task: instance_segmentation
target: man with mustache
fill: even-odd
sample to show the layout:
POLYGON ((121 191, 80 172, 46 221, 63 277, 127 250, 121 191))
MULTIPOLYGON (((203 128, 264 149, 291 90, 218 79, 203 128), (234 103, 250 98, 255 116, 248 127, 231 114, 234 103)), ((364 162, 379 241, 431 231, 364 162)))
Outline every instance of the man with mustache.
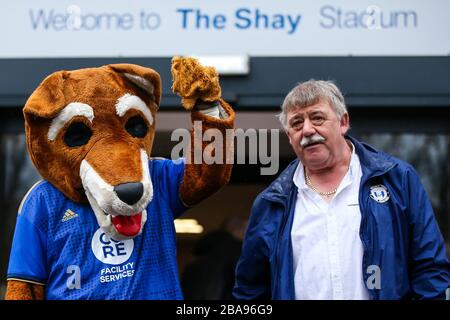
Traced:
POLYGON ((446 290, 450 284, 449 262, 446 256, 444 243, 429 200, 417 174, 412 166, 346 135, 350 126, 349 117, 342 94, 332 82, 310 80, 295 87, 285 98, 279 118, 297 157, 268 188, 258 195, 254 203, 240 258, 236 271, 236 282, 233 293, 235 299, 338 299, 444 299, 446 290))

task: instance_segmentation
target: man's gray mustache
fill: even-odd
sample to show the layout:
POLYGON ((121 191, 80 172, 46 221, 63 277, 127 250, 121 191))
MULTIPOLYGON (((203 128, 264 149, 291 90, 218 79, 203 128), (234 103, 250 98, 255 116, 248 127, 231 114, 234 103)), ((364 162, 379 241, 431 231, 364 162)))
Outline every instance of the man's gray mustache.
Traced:
POLYGON ((315 134, 315 135, 308 137, 303 137, 301 141, 300 140, 300 145, 303 149, 304 148, 314 143, 321 143, 326 141, 326 139, 320 135, 319 134, 315 134))

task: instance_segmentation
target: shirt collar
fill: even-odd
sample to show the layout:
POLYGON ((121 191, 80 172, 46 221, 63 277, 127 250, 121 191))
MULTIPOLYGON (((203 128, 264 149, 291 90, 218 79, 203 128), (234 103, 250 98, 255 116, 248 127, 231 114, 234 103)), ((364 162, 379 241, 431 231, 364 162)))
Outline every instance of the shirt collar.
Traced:
POLYGON ((296 186, 299 190, 304 189, 308 189, 308 187, 306 184, 304 173, 304 167, 300 160, 293 176, 293 181, 296 186))
MULTIPOLYGON (((349 140, 345 140, 350 144, 352 149, 351 158, 349 166, 349 170, 341 183, 342 186, 345 182, 347 176, 348 174, 351 182, 357 173, 357 169, 360 164, 359 159, 355 151, 355 145, 349 140)), ((300 160, 293 176, 293 181, 296 186, 299 190, 304 190, 309 189, 305 180, 304 167, 300 160)))
POLYGON ((351 141, 347 140, 350 143, 352 150, 351 158, 349 166, 349 174, 351 179, 355 176, 357 169, 360 164, 359 159, 355 151, 355 147, 353 143, 351 141))

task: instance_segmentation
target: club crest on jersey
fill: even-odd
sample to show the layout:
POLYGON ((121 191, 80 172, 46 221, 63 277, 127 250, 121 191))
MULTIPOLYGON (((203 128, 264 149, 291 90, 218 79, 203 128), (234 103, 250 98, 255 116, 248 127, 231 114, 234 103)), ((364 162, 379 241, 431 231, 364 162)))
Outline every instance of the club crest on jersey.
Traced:
POLYGON ((379 203, 383 203, 389 200, 390 196, 387 188, 383 185, 375 185, 370 188, 370 197, 374 200, 379 203))

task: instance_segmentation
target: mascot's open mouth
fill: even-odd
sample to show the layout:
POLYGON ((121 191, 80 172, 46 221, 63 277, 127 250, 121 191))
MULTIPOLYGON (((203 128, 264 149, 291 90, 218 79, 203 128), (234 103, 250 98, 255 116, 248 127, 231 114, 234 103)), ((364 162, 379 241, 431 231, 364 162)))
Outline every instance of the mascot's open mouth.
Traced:
POLYGON ((117 232, 125 236, 130 237, 134 237, 140 232, 142 224, 141 225, 142 219, 142 212, 130 216, 118 215, 111 215, 111 221, 117 232))

